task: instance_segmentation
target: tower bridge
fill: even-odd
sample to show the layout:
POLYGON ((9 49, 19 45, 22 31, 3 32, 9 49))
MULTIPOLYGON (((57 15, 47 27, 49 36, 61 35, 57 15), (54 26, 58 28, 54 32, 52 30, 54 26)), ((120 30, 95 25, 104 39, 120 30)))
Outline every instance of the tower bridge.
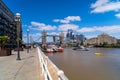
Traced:
POLYGON ((58 35, 53 35, 55 34, 51 35, 45 35, 48 37, 53 37, 53 42, 57 43, 56 42, 58 37, 59 38, 61 37, 58 35))
POLYGON ((53 34, 54 35, 48 34, 47 33, 44 29, 44 31, 42 31, 42 43, 45 44, 46 44, 47 38, 48 37, 53 37, 53 42, 56 43, 57 42, 57 38, 59 38, 60 44, 63 42, 64 38, 64 34, 57 35, 53 34))

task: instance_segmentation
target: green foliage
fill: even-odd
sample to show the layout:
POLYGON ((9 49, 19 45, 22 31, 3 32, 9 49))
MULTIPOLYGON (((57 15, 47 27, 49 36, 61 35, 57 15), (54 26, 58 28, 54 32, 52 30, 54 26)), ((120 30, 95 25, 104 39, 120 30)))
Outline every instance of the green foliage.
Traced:
POLYGON ((79 43, 81 44, 79 45, 83 45, 83 41, 79 43))
POLYGON ((120 44, 120 41, 118 41, 117 44, 120 44))
POLYGON ((0 46, 1 48, 5 46, 4 45, 8 42, 9 38, 8 36, 0 36, 0 46))
POLYGON ((71 40, 72 41, 67 41, 67 45, 70 47, 78 46, 80 44, 78 42, 71 40))
POLYGON ((108 45, 108 43, 107 42, 103 42, 103 46, 108 45))
POLYGON ((102 44, 101 42, 99 46, 107 46, 109 44, 107 42, 103 42, 102 44))

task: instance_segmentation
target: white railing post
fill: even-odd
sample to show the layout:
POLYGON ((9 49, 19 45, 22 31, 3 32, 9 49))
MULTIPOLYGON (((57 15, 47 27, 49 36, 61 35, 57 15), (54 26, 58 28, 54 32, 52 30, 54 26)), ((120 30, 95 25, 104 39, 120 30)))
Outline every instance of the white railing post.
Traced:
POLYGON ((44 76, 45 80, 49 80, 47 78, 47 72, 44 72, 44 76))
POLYGON ((45 57, 46 66, 48 67, 48 59, 49 58, 45 57))
POLYGON ((44 79, 46 80, 53 80, 48 69, 48 60, 47 62, 48 58, 41 52, 43 51, 40 51, 39 47, 37 47, 38 51, 38 54, 40 63, 42 70, 42 74, 44 75, 44 79), (48 79, 48 78, 49 78, 50 79, 48 79))

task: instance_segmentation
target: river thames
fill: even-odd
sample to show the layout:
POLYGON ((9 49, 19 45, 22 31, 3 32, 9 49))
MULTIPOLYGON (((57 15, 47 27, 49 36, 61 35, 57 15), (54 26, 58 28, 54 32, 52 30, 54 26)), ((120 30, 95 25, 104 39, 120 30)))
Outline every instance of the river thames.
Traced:
POLYGON ((118 48, 90 48, 90 50, 88 51, 77 51, 73 50, 70 48, 66 48, 63 53, 46 54, 59 68, 63 70, 65 74, 69 79, 70 80, 120 80, 120 49, 118 48), (93 53, 97 53, 95 52, 103 53, 103 56, 97 56, 93 53))

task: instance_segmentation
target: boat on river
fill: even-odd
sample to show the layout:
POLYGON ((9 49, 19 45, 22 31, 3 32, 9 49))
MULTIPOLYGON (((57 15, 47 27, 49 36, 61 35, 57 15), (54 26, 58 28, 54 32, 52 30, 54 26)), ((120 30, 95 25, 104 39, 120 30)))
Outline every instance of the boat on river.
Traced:
POLYGON ((45 52, 47 53, 51 53, 55 52, 52 48, 48 48, 45 52))
POLYGON ((78 47, 73 48, 73 50, 77 50, 84 51, 89 51, 89 49, 83 46, 79 45, 78 47))
POLYGON ((63 52, 63 48, 60 46, 57 48, 57 52, 63 52))
POLYGON ((93 53, 97 56, 103 56, 103 54, 101 53, 93 53))
POLYGON ((63 48, 60 46, 58 47, 54 45, 48 45, 48 46, 45 52, 50 53, 59 52, 63 52, 63 48))

